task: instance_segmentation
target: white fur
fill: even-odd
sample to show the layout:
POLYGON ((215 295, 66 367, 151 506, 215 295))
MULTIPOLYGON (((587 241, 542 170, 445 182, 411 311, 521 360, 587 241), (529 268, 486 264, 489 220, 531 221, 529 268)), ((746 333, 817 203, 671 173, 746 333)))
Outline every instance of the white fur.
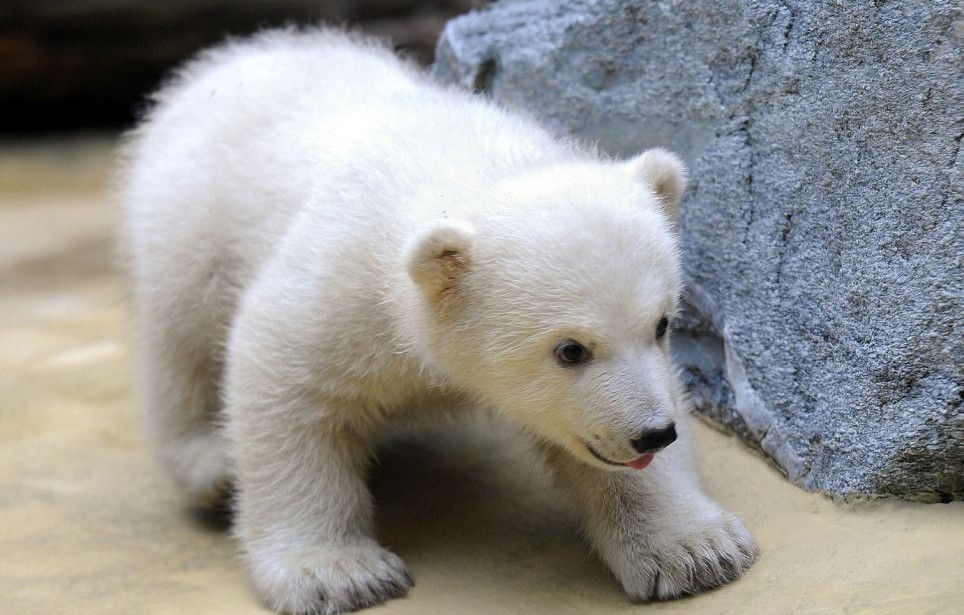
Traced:
POLYGON ((371 440, 388 422, 482 404, 529 430, 585 512, 589 538, 632 598, 669 598, 714 587, 742 574, 757 550, 742 524, 703 495, 686 460, 685 433, 642 472, 601 462, 585 446, 618 463, 638 458, 629 441, 641 432, 683 422, 682 398, 665 341, 655 339, 656 323, 676 311, 681 268, 671 217, 685 183, 682 166, 670 153, 650 151, 627 163, 612 162, 555 139, 532 122, 463 92, 440 88, 383 49, 330 30, 268 33, 204 53, 157 95, 155 107, 128 143, 121 190, 127 212, 124 232, 138 345, 138 371, 151 441, 179 483, 196 502, 214 501, 231 482, 237 487, 236 531, 259 596, 273 609, 298 613, 347 611, 403 594, 413 584, 402 561, 372 540, 372 504, 364 479, 371 440), (577 339, 595 354, 588 365, 563 367, 554 358, 555 346, 563 339, 577 339))

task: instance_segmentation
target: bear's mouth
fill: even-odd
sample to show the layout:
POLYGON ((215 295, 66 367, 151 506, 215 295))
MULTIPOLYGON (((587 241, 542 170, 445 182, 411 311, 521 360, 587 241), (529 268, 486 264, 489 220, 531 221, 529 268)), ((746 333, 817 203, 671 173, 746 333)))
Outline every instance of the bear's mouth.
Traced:
POLYGON ((592 446, 587 443, 584 443, 587 449, 595 458, 608 465, 619 467, 629 467, 638 470, 642 470, 650 464, 654 457, 654 453, 648 453, 634 460, 627 462, 615 462, 606 458, 596 451, 592 446))

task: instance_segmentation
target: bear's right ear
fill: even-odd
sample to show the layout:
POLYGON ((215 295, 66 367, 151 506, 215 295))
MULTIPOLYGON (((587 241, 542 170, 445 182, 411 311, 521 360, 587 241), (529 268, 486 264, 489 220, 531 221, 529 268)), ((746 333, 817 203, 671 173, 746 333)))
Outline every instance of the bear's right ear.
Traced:
POLYGON ((428 300, 434 304, 440 304, 456 294, 461 281, 471 264, 471 249, 475 233, 474 228, 468 223, 457 220, 445 219, 435 223, 420 235, 409 250, 407 264, 409 275, 418 285, 428 300))

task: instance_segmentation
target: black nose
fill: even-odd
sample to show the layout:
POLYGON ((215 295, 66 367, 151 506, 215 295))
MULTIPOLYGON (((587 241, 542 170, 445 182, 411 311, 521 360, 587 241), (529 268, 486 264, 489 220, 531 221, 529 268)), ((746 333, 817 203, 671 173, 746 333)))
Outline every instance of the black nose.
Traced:
POLYGON ((674 442, 677 438, 675 424, 670 424, 669 426, 661 430, 646 432, 639 437, 631 441, 632 446, 638 453, 646 453, 658 449, 663 448, 674 442))

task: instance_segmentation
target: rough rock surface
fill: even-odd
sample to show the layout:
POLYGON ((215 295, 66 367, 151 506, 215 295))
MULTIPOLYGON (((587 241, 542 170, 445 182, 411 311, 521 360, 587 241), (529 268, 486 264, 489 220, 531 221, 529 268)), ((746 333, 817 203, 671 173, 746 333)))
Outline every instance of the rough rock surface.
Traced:
POLYGON ((764 451, 800 486, 842 497, 898 496, 931 501, 964 497, 964 450, 962 310, 962 161, 959 153, 964 120, 961 46, 964 27, 958 2, 937 0, 841 2, 811 0, 694 2, 602 0, 508 0, 450 22, 438 44, 435 75, 488 93, 509 106, 524 108, 557 131, 588 141, 617 156, 659 145, 679 151, 691 167, 692 183, 680 215, 691 307, 677 322, 676 351, 699 410, 764 451))

